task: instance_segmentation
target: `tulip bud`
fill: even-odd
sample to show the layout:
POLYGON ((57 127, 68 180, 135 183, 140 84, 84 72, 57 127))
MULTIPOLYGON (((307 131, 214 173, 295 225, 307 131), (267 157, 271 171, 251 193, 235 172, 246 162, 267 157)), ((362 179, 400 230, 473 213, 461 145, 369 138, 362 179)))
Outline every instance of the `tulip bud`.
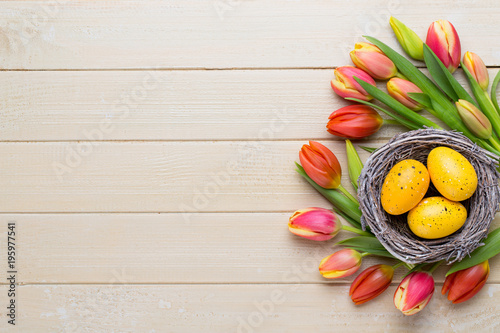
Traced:
POLYGON ((490 270, 488 260, 469 268, 455 272, 446 277, 441 293, 444 295, 449 291, 448 298, 454 304, 461 303, 468 300, 477 294, 485 284, 488 278, 490 270))
POLYGON ((322 208, 317 208, 313 207, 296 211, 289 219, 289 230, 296 235, 312 240, 319 241, 323 241, 328 240, 337 235, 342 228, 342 225, 340 221, 332 211, 322 208))
POLYGON ((404 50, 408 55, 414 59, 419 60, 424 60, 423 51, 423 42, 414 31, 410 29, 400 21, 393 17, 390 17, 390 24, 400 44, 404 50))
POLYGON ((360 139, 371 135, 377 132, 383 124, 383 120, 377 112, 372 108, 368 106, 356 104, 357 105, 352 105, 341 108, 333 112, 329 117, 329 121, 326 126, 329 133, 338 136, 353 139, 360 139))
POLYGON ((471 132, 479 138, 484 139, 489 139, 492 134, 492 126, 489 120, 478 108, 468 101, 460 99, 455 103, 459 114, 463 122, 471 132))
POLYGON ((303 145, 299 154, 300 162, 306 173, 315 183, 324 188, 330 189, 339 188, 341 181, 341 167, 337 158, 328 148, 317 142, 313 141, 309 141, 309 145, 303 145))
POLYGON ((422 271, 416 271, 406 276, 399 285, 394 295, 394 303, 396 307, 406 315, 412 315, 422 310, 429 302, 432 297, 434 290, 434 279, 430 273, 422 271))
POLYGON ((358 179, 360 175, 363 168, 363 164, 355 148, 350 140, 346 140, 346 150, 348 162, 348 169, 351 182, 355 189, 357 190, 358 186, 358 179))
POLYGON ((387 88, 389 95, 410 109, 414 111, 420 111, 424 106, 409 97, 408 93, 422 93, 422 90, 410 81, 399 78, 391 78, 387 83, 387 88))
POLYGON ((351 59, 357 67, 367 72, 372 78, 383 80, 391 78, 397 74, 397 69, 393 62, 377 47, 375 45, 368 43, 360 42, 355 44, 355 48, 350 54, 351 59))
POLYGON ((349 294, 353 302, 357 305, 362 304, 377 297, 385 291, 391 284, 394 273, 394 268, 390 266, 378 264, 380 265, 375 265, 368 268, 358 275, 351 285, 349 294))
POLYGON ((463 63, 475 79, 483 90, 486 91, 489 85, 489 76, 488 71, 484 63, 480 57, 476 54, 472 52, 466 52, 463 59, 463 63))
POLYGON ((362 259, 362 255, 358 252, 352 249, 343 249, 323 259, 320 264, 319 270, 323 277, 332 279, 335 278, 339 278, 349 276, 353 274, 358 270, 361 265, 362 259))
POLYGON ((343 66, 335 69, 334 73, 335 79, 331 81, 331 85, 333 90, 340 96, 344 98, 355 98, 366 101, 373 99, 373 97, 368 94, 354 78, 354 76, 374 86, 376 86, 375 82, 372 77, 362 70, 351 66, 343 66))
POLYGON ((426 43, 430 48, 443 63, 452 74, 457 69, 460 63, 461 53, 461 44, 457 33, 453 25, 449 21, 443 20, 438 20, 431 24, 428 30, 426 43))

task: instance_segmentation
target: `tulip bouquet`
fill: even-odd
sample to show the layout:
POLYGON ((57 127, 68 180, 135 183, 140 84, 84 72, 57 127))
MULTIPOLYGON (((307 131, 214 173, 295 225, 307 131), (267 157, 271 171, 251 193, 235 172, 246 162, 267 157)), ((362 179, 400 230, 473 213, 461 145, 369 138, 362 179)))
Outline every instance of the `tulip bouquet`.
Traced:
MULTIPOLYGON (((382 42, 372 37, 365 37, 370 43, 357 43, 350 55, 354 66, 343 66, 335 69, 331 87, 336 94, 355 104, 340 108, 330 115, 327 127, 328 133, 348 139, 361 139, 376 133, 384 123, 402 125, 411 130, 427 127, 442 129, 439 125, 417 112, 424 110, 438 119, 448 128, 462 133, 479 146, 500 157, 500 110, 495 93, 500 79, 500 72, 496 76, 488 94, 489 78, 487 69, 479 56, 471 52, 466 52, 461 63, 461 46, 457 32, 450 22, 442 20, 433 22, 428 30, 425 44, 416 33, 395 18, 391 18, 390 24, 400 44, 407 55, 415 60, 425 62, 430 78, 409 60, 382 42), (452 76, 460 64, 467 79, 473 96, 452 76), (387 80, 387 93, 378 88, 374 80, 387 80), (385 121, 377 111, 384 113, 391 118, 385 121), (378 104, 371 103, 373 99, 379 100, 378 104)), ((366 269, 357 276, 352 283, 349 294, 356 305, 370 301, 385 291, 391 283, 395 270, 403 266, 408 269, 408 273, 398 286, 394 295, 394 306, 406 315, 412 315, 423 309, 430 301, 434 292, 433 272, 441 263, 411 265, 397 259, 389 253, 368 228, 363 229, 361 225, 361 213, 358 200, 341 185, 341 167, 334 153, 318 142, 311 141, 300 150, 297 172, 333 205, 333 212, 323 208, 308 208, 297 211, 289 218, 289 230, 296 235, 315 241, 329 241, 343 229, 357 235, 336 243, 345 247, 323 259, 318 267, 321 275, 328 279, 345 277, 355 274, 362 265, 362 258, 368 255, 387 257, 396 261, 394 265, 375 265, 366 269), (341 217, 351 225, 343 226, 337 216, 341 217)), ((500 228, 489 233, 482 246, 473 251, 470 256, 452 265, 447 274, 442 290, 453 303, 462 303, 477 294, 486 283, 490 271, 488 260, 500 252, 500 228)), ((346 140, 346 147, 350 180, 356 191, 363 164, 350 140, 346 140)), ((375 149, 362 147, 370 152, 375 149)))

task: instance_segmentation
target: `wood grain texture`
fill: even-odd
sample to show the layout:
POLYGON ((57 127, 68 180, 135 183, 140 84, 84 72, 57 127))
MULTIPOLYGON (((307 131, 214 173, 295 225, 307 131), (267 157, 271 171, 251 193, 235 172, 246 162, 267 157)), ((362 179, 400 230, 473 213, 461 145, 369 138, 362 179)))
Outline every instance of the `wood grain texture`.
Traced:
MULTIPOLYGON (((170 283, 276 283, 280 284, 309 283, 343 283, 352 281, 354 277, 332 280, 323 279, 318 271, 320 260, 341 248, 334 246, 335 242, 355 235, 345 230, 330 242, 309 241, 293 235, 288 231, 287 224, 290 213, 226 213, 192 214, 187 221, 181 214, 0 214, 0 230, 7 230, 8 221, 16 221, 17 234, 20 246, 17 268, 19 272, 18 281, 23 284, 51 283, 170 283)), ((495 258, 490 261, 491 268, 490 283, 500 283, 500 260, 495 258)), ((6 251, 0 251, 0 283, 6 283, 6 251)), ((368 256, 364 260, 362 269, 378 263, 394 264, 394 261, 368 256)), ((435 273, 436 281, 442 282, 448 267, 444 266, 435 273)), ((394 282, 398 282, 407 271, 404 267, 396 271, 394 282)), ((496 218, 493 228, 500 226, 500 218, 496 218)), ((0 242, 5 244, 6 234, 1 234, 0 242)))
MULTIPOLYGON (((230 212, 291 211, 304 207, 324 204, 325 200, 295 172, 293 161, 298 161, 298 152, 305 141, 250 142, 109 142, 3 143, 0 147, 0 212, 230 212)), ((345 144, 339 141, 323 142, 336 153, 346 172, 345 144)), ((349 187, 348 174, 344 171, 343 182, 349 187)), ((359 151, 364 160, 369 153, 359 151)), ((374 147, 382 143, 374 141, 369 144, 374 147)))
POLYGON ((397 43, 387 21, 392 14, 405 22, 424 39, 430 22, 437 19, 449 19, 458 29, 464 50, 479 50, 487 65, 500 65, 500 47, 495 42, 499 25, 497 18, 500 12, 497 1, 459 1, 460 10, 450 11, 457 3, 451 0, 430 3, 376 0, 351 2, 317 0, 313 1, 230 1, 222 0, 208 1, 186 0, 164 1, 149 1, 146 7, 141 0, 128 1, 73 1, 60 4, 56 1, 3 1, 0 7, 0 64, 6 69, 102 69, 131 68, 244 68, 332 67, 348 63, 348 52, 356 41, 360 41, 362 35, 374 35, 396 47, 397 43))
MULTIPOLYGON (((500 309, 500 303, 495 301, 500 295, 500 284, 488 284, 477 296, 466 303, 454 305, 439 294, 440 285, 436 286, 436 292, 424 312, 407 318, 395 308, 392 300, 395 286, 391 287, 375 301, 356 307, 348 296, 348 286, 333 286, 326 284, 309 285, 201 285, 147 286, 106 285, 84 286, 19 286, 19 301, 21 313, 16 324, 17 332, 197 332, 236 332, 240 333, 261 332, 329 332, 335 331, 350 332, 366 331, 367 327, 376 332, 497 332, 500 326, 497 316, 500 309)), ((6 319, 2 317, 0 328, 7 329, 6 319)), ((2 298, 6 287, 1 286, 2 298)))
MULTIPOLYGON (((95 71, 76 72, 72 71, 52 72, 0 72, 0 81, 4 87, 0 93, 0 101, 2 120, 0 124, 0 140, 15 141, 68 140, 272 140, 322 139, 343 140, 329 134, 325 128, 332 111, 350 104, 334 94, 330 86, 334 71, 329 70, 248 70, 226 71, 95 71)), ((391 138, 397 131, 406 129, 401 126, 388 125, 372 136, 371 140, 391 138)), ((461 72, 456 77, 465 85, 466 81, 461 72)), ((380 82, 379 87, 385 90, 385 82, 380 82)), ((421 112, 431 119, 436 119, 427 113, 421 112)), ((498 72, 495 68, 491 73, 492 77, 498 72)))

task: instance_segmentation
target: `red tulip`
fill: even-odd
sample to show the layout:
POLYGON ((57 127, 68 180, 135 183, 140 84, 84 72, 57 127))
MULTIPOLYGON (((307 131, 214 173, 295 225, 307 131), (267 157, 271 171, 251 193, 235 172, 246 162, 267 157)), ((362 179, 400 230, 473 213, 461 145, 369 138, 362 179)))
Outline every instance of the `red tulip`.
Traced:
POLYGON ((350 249, 343 249, 323 259, 320 264, 319 270, 323 277, 332 279, 335 278, 339 278, 349 276, 353 274, 358 270, 361 265, 362 261, 362 255, 358 252, 354 250, 350 249))
POLYGON ((391 266, 379 264, 380 265, 375 265, 368 268, 358 275, 351 285, 349 294, 353 302, 357 305, 362 304, 377 297, 385 291, 391 284, 394 273, 394 268, 391 266))
POLYGON ((394 303, 396 307, 406 315, 412 315, 422 310, 429 302, 434 292, 434 279, 430 273, 422 271, 416 271, 405 277, 399 285, 394 295, 394 303))
POLYGON ((300 210, 297 211, 290 217, 288 226, 290 231, 296 235, 309 239, 317 241, 323 241, 328 240, 337 235, 342 228, 341 222, 333 212, 327 209, 314 207, 300 210))
POLYGON ((377 132, 383 124, 383 120, 377 112, 372 108, 368 106, 356 104, 356 105, 347 106, 334 111, 329 117, 329 121, 327 125, 328 132, 334 135, 352 139, 360 139, 371 135, 377 132))
POLYGON ((368 43, 361 42, 355 44, 355 49, 349 53, 353 63, 359 68, 365 71, 373 78, 383 80, 389 79, 397 74, 397 69, 393 62, 375 45, 368 43))
POLYGON ((341 183, 341 175, 342 173, 340 163, 336 157, 328 148, 317 142, 313 141, 309 141, 309 145, 304 145, 299 153, 300 162, 305 171, 310 178, 320 186, 324 188, 331 189, 338 188, 341 183))
POLYGON ((372 77, 362 70, 351 66, 343 66, 335 69, 334 73, 335 79, 331 81, 331 85, 334 91, 340 96, 344 98, 355 98, 360 99, 366 101, 373 99, 360 85, 353 77, 356 77, 373 85, 374 87, 376 84, 372 77))
POLYGON ((426 43, 429 47, 443 63, 452 74, 457 69, 460 63, 461 55, 461 46, 459 37, 453 25, 449 21, 443 20, 438 20, 431 24, 428 30, 426 43))
POLYGON ((485 284, 488 278, 490 270, 488 260, 487 260, 479 264, 469 268, 455 272, 446 277, 441 293, 444 295, 449 291, 448 298, 454 304, 465 302, 477 294, 485 284))

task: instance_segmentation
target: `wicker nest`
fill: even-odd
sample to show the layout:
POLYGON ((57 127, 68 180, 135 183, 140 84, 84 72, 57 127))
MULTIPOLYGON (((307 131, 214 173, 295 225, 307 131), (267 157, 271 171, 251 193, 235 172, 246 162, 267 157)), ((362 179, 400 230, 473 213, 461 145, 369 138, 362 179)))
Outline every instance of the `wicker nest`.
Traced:
MULTIPOLYGON (((378 239, 390 253, 400 260, 411 264, 436 262, 444 259, 450 263, 462 259, 476 248, 481 245, 481 241, 487 234, 491 223, 499 206, 500 197, 498 165, 497 156, 479 147, 461 134, 456 132, 432 129, 422 129, 397 135, 370 156, 360 176, 358 194, 362 216, 361 221, 364 229, 367 225, 378 239), (380 198, 382 185, 389 170, 399 161, 410 158, 417 160, 426 165, 427 156, 432 149, 439 146, 446 146, 459 152, 469 160, 475 169, 478 176, 478 188, 471 198, 462 203, 467 208, 468 216, 464 226, 453 234, 443 238, 430 240, 420 238, 412 233, 407 222, 407 214, 396 216, 387 214, 382 208, 380 198)), ((431 183, 429 190, 426 196, 439 195, 431 183)))

